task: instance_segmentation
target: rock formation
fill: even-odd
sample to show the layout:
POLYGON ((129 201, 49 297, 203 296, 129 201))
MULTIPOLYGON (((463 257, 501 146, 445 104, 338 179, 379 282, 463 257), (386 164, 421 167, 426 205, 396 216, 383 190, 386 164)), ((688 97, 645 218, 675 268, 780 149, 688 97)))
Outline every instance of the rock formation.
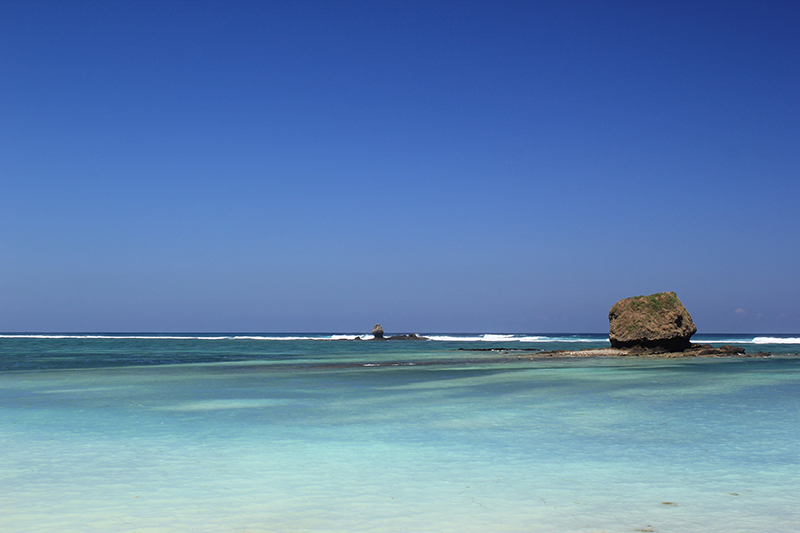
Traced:
POLYGON ((414 333, 410 333, 405 335, 396 335, 388 337, 388 340, 430 340, 426 337, 420 336, 414 333))
POLYGON ((373 340, 428 340, 427 337, 420 336, 414 333, 411 333, 403 335, 395 335, 386 337, 383 329, 380 324, 376 324, 374 327, 372 332, 373 336, 373 340))
POLYGON ((613 348, 631 348, 635 347, 664 349, 672 351, 682 351, 691 347, 690 338, 697 330, 688 312, 674 292, 665 292, 646 296, 637 296, 621 300, 612 307, 609 313, 610 330, 609 339, 613 348))

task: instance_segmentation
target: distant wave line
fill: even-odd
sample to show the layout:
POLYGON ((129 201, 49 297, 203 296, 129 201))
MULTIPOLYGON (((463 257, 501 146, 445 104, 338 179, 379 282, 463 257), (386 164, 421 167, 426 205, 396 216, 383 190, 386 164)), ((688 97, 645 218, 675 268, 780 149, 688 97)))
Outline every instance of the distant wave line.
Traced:
MULTIPOLYGON (((310 336, 277 335, 189 335, 105 334, 0 334, 0 338, 13 339, 36 339, 113 340, 248 340, 271 341, 290 341, 307 340, 311 341, 338 340, 374 340, 373 334, 341 334, 310 336)), ((579 337, 573 338, 557 336, 537 336, 505 334, 466 335, 461 336, 455 335, 421 335, 426 338, 433 341, 456 342, 598 342, 608 339, 579 337)))
MULTIPOLYGON (((217 341, 225 340, 240 341, 304 341, 371 340, 375 338, 370 334, 296 335, 229 335, 129 334, 0 334, 0 339, 39 339, 94 340, 184 340, 217 341)), ((608 337, 598 334, 594 336, 583 336, 504 334, 455 335, 439 334, 423 334, 422 336, 432 341, 445 342, 509 342, 532 343, 587 343, 608 342, 608 337)), ((693 343, 730 344, 800 344, 800 337, 757 336, 752 338, 742 337, 710 338, 701 334, 692 339, 693 343)))
POLYGON ((609 339, 605 338, 588 338, 582 337, 572 338, 557 336, 522 336, 510 334, 482 334, 484 335, 472 336, 434 335, 424 335, 429 339, 435 341, 460 342, 601 342, 609 339))
POLYGON ((752 342, 755 344, 800 344, 800 337, 755 337, 752 342))

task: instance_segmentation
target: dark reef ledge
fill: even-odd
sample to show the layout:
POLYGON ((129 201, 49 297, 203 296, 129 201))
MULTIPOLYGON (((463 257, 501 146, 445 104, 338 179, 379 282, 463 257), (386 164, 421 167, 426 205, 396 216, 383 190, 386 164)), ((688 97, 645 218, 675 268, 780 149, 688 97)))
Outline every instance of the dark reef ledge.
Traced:
POLYGON ((700 357, 771 357, 770 353, 760 352, 750 354, 745 352, 745 348, 729 345, 725 345, 718 347, 714 347, 708 344, 691 344, 687 349, 675 351, 664 348, 650 348, 638 346, 631 348, 617 348, 613 347, 594 349, 584 349, 575 351, 563 350, 544 352, 538 352, 532 355, 536 357, 642 357, 665 358, 700 357))
POLYGON ((459 348, 460 351, 489 351, 507 355, 513 355, 522 358, 590 357, 621 357, 666 358, 717 357, 737 357, 742 358, 765 357, 772 357, 771 353, 759 352, 750 354, 746 353, 744 348, 730 345, 725 345, 718 347, 714 347, 708 344, 692 344, 687 348, 681 351, 674 351, 664 348, 648 348, 644 347, 624 348, 607 347, 603 348, 587 348, 579 350, 565 350, 543 351, 535 349, 526 349, 495 347, 497 348, 459 348))

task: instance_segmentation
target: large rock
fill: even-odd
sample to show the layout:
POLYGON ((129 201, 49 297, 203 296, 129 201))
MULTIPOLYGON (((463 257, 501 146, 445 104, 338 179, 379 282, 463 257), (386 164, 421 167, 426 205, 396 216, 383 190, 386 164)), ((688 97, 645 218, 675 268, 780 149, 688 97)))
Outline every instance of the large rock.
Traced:
POLYGON ((670 350, 681 351, 691 347, 690 338, 697 330, 688 312, 674 292, 665 292, 646 296, 637 296, 621 300, 612 307, 609 313, 610 330, 609 339, 614 348, 644 347, 649 348, 662 348, 670 350))
POLYGON ((384 331, 381 325, 380 324, 376 324, 373 329, 372 333, 375 339, 383 339, 384 337, 384 331))

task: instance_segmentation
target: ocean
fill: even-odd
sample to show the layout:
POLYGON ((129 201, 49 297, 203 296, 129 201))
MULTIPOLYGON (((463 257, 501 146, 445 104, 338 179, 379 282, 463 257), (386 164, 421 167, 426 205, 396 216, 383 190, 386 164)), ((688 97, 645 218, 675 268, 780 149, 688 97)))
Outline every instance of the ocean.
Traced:
POLYGON ((428 341, 357 341, 354 334, 169 334, 0 334, 0 532, 354 532, 777 532, 800 531, 800 335, 694 335, 693 342, 744 346, 748 353, 770 352, 770 358, 535 358, 522 351, 608 347, 607 335, 431 335, 428 341))

